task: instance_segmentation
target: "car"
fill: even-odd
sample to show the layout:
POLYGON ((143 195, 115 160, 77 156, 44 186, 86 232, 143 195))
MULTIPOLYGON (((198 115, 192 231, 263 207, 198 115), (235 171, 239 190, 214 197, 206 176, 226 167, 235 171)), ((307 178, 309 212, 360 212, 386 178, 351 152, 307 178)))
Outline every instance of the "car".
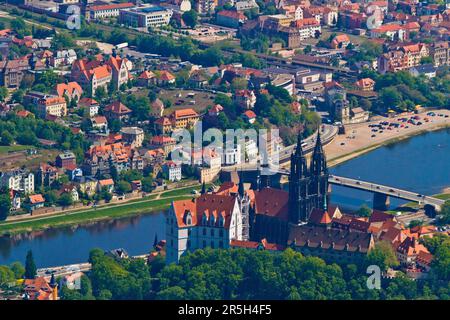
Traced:
POLYGON ((380 189, 380 186, 376 186, 377 189, 380 189))
POLYGON ((343 142, 339 145, 345 145, 345 143, 343 142))
POLYGON ((418 194, 417 193, 417 197, 422 197, 424 195, 418 194))
POLYGON ((357 185, 361 185, 361 184, 358 180, 356 183, 357 185))
POLYGON ((396 192, 392 189, 389 189, 389 192, 396 192))
POLYGON ((450 116, 448 115, 443 116, 446 118, 447 118, 450 116))

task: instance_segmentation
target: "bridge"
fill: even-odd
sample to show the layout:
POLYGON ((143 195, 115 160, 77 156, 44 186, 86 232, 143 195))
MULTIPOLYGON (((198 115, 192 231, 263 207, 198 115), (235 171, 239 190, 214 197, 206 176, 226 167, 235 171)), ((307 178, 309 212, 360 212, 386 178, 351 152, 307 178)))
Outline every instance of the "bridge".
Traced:
POLYGON ((330 175, 329 180, 329 184, 339 185, 365 191, 374 192, 374 208, 384 210, 387 206, 390 197, 406 200, 413 202, 417 202, 422 205, 427 206, 431 206, 439 211, 441 207, 445 202, 445 200, 439 199, 434 197, 416 193, 411 191, 375 183, 337 176, 330 175))

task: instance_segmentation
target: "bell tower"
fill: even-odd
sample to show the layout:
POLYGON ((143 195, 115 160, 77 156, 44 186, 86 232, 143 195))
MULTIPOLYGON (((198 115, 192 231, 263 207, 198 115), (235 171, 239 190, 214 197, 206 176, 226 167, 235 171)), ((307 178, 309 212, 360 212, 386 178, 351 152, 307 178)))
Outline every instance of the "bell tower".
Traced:
POLYGON ((295 150, 291 156, 291 164, 289 180, 289 222, 295 224, 303 223, 308 221, 311 210, 312 200, 309 195, 309 191, 310 179, 305 156, 303 152, 301 134, 300 132, 297 137, 297 145, 295 150))
POLYGON ((327 210, 328 181, 329 175, 326 160, 325 154, 323 150, 321 141, 320 130, 318 130, 315 148, 314 149, 311 162, 310 171, 311 178, 310 193, 312 195, 315 208, 322 208, 327 210))

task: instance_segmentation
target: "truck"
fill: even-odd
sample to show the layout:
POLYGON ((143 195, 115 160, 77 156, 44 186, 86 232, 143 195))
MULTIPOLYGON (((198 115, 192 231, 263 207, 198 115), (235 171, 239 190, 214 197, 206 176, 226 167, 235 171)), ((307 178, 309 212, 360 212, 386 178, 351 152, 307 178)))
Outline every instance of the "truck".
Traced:
POLYGON ((122 49, 128 47, 128 43, 126 42, 118 44, 115 46, 115 50, 116 48, 117 50, 122 49))

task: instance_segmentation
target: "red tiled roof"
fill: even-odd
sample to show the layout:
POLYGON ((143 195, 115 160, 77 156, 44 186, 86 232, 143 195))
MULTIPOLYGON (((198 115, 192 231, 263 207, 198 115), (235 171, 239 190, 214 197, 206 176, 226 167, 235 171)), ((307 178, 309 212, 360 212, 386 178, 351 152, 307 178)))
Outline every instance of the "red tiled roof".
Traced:
POLYGON ((119 101, 116 101, 112 103, 105 107, 105 111, 110 112, 117 114, 128 114, 132 112, 133 111, 119 101))

